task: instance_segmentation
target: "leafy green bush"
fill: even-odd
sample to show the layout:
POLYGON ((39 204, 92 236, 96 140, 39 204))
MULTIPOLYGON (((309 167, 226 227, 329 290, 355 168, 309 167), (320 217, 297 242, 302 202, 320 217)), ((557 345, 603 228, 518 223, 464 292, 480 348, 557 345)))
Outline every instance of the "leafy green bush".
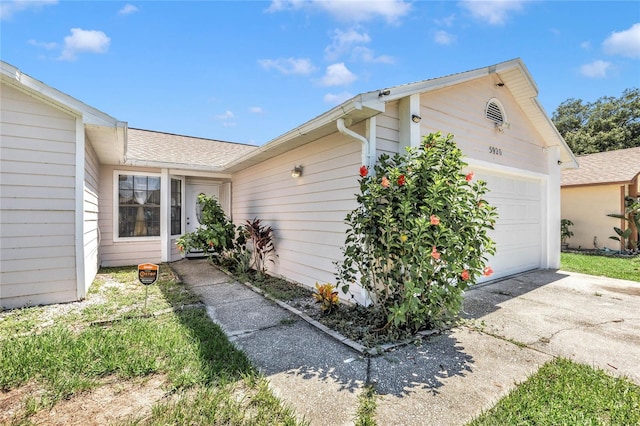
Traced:
POLYGON ((186 233, 176 241, 176 245, 181 253, 192 251, 201 251, 211 256, 217 254, 221 254, 226 250, 233 249, 236 235, 236 231, 234 225, 226 216, 222 208, 215 197, 201 194, 198 197, 198 203, 201 210, 200 225, 196 231, 190 233, 186 233))
POLYGON ((475 282, 482 275, 490 275, 493 271, 486 265, 487 256, 495 252, 494 244, 486 232, 494 227, 496 212, 482 197, 488 190, 484 181, 473 181, 473 172, 464 175, 463 169, 466 165, 461 159, 462 154, 451 135, 444 137, 439 132, 424 137, 420 147, 408 148, 405 155, 381 156, 372 174, 365 165, 360 168, 360 193, 357 197, 359 206, 347 216, 346 221, 349 226, 344 249, 344 260, 338 264, 338 281, 344 293, 348 293, 352 284, 359 283, 368 293, 374 303, 383 309, 389 319, 386 327, 394 327, 415 331, 431 326, 437 326, 455 317, 461 308, 463 291, 475 282))

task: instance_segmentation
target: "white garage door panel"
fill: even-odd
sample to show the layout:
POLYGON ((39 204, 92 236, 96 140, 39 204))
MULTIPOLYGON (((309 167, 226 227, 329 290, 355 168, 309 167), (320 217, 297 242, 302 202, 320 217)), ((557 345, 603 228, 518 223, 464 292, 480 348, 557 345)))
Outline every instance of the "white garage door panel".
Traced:
POLYGON ((489 259, 489 264, 495 272, 489 279, 494 279, 533 269, 539 268, 541 264, 542 243, 541 198, 541 180, 523 176, 497 173, 485 170, 475 170, 476 178, 486 181, 490 191, 486 196, 487 201, 497 208, 498 218, 494 230, 489 233, 496 244, 496 254, 489 259))

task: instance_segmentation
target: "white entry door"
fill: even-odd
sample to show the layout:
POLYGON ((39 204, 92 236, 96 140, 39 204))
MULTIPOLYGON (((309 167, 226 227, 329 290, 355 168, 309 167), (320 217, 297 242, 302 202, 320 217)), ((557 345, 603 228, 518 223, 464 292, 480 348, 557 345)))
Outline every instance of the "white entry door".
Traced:
POLYGON ((200 194, 204 194, 208 196, 212 196, 219 200, 219 184, 191 184, 187 183, 186 188, 186 195, 185 199, 186 207, 185 211, 186 215, 186 232, 193 232, 198 228, 200 224, 197 217, 198 197, 200 194))
POLYGON ((496 254, 490 258, 488 263, 495 272, 488 280, 499 278, 530 270, 541 268, 543 237, 544 233, 542 217, 543 210, 542 197, 542 180, 526 176, 476 169, 474 178, 485 180, 490 191, 485 197, 490 204, 497 208, 498 216, 495 227, 489 234, 496 244, 496 254))

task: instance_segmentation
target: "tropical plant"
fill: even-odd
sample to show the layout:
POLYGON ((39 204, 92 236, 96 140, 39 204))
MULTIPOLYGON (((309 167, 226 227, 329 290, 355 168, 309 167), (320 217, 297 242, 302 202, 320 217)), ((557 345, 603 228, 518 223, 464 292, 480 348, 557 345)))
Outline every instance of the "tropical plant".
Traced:
POLYGON ((255 218, 252 220, 247 220, 244 226, 244 230, 248 239, 251 243, 251 248, 253 255, 253 265, 256 270, 261 273, 265 273, 267 267, 266 265, 267 261, 275 262, 273 258, 278 256, 275 253, 275 247, 273 239, 273 231, 271 226, 262 225, 260 219, 255 218))
POLYGON ((637 236, 640 229, 640 198, 636 198, 628 196, 625 199, 625 211, 621 214, 608 214, 607 216, 620 219, 626 222, 626 228, 624 231, 618 227, 613 228, 617 235, 608 238, 621 242, 623 249, 634 250, 638 248, 638 243, 637 236), (635 232, 636 238, 633 238, 635 232))
POLYGON ((570 226, 573 226, 574 224, 571 220, 567 219, 561 219, 561 242, 563 245, 567 244, 567 239, 571 238, 574 234, 570 229, 570 226))
POLYGON ((462 154, 451 135, 443 136, 439 133, 425 136, 420 147, 408 148, 405 155, 381 156, 372 173, 365 165, 360 168, 360 193, 357 197, 358 207, 346 216, 348 227, 344 249, 344 260, 338 263, 337 279, 343 293, 349 293, 352 285, 357 283, 367 291, 373 303, 381 307, 388 320, 386 327, 394 327, 414 331, 429 326, 437 326, 455 317, 461 308, 463 291, 475 282, 482 275, 489 275, 494 271, 486 264, 489 255, 495 252, 494 244, 488 235, 488 230, 493 229, 497 212, 483 197, 488 191, 485 181, 473 180, 473 172, 463 173, 465 163, 461 160, 462 154))
POLYGON ((321 284, 315 283, 316 292, 312 294, 316 301, 316 303, 321 303, 320 307, 323 312, 328 314, 332 311, 334 307, 338 306, 339 302, 339 295, 338 291, 335 291, 335 287, 330 283, 319 285, 321 284))
POLYGON ((186 233, 176 240, 176 245, 181 253, 185 253, 191 251, 201 251, 211 257, 222 254, 226 250, 233 248, 236 231, 233 223, 229 220, 215 197, 202 194, 198 196, 198 206, 200 210, 199 219, 200 225, 196 231, 190 233, 186 233))

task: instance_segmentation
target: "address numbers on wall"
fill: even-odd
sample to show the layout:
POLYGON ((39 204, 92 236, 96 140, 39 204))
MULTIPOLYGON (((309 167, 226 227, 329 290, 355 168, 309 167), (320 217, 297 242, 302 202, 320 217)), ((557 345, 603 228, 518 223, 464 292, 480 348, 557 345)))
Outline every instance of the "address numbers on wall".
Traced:
POLYGON ((490 154, 501 156, 502 156, 502 150, 499 148, 493 146, 489 146, 489 150, 490 154))

